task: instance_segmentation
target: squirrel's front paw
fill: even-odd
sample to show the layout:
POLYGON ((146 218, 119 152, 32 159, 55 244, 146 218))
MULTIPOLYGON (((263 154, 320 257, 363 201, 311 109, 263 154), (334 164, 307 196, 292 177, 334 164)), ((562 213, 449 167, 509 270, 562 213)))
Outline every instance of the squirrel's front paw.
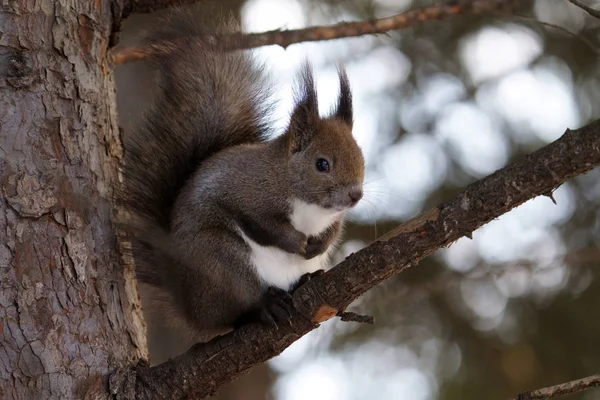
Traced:
POLYGON ((314 236, 309 237, 307 243, 306 252, 303 257, 307 260, 309 260, 319 255, 324 253, 327 249, 328 245, 327 241, 314 236))
POLYGON ((307 235, 295 229, 291 231, 283 238, 281 248, 285 251, 289 253, 296 254, 303 256, 307 253, 308 239, 307 235))

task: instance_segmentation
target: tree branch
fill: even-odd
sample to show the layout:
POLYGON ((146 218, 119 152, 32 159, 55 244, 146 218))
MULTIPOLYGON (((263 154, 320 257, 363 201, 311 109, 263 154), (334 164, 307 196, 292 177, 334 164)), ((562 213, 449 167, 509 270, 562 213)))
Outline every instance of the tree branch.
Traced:
POLYGON ((151 57, 169 54, 174 48, 186 41, 191 40, 207 45, 217 45, 227 50, 245 49, 271 45, 279 45, 285 48, 293 43, 319 41, 381 33, 408 28, 430 20, 439 20, 460 14, 477 14, 499 10, 512 4, 517 0, 462 0, 427 6, 411 10, 389 17, 367 21, 345 22, 329 26, 321 26, 295 30, 276 30, 262 33, 221 35, 189 38, 189 37, 136 47, 113 48, 108 55, 112 66, 151 57))
POLYGON ((389 232, 364 249, 350 256, 325 274, 314 278, 293 293, 295 309, 291 319, 291 325, 272 328, 256 325, 249 325, 204 344, 195 345, 185 354, 175 359, 151 368, 141 366, 120 370, 110 378, 110 390, 120 398, 135 395, 136 399, 168 398, 203 398, 214 393, 220 386, 231 381, 254 366, 276 356, 295 341, 327 320, 342 312, 349 304, 375 285, 415 264, 438 249, 447 246, 463 236, 470 236, 472 231, 534 197, 549 194, 568 179, 586 172, 600 164, 600 120, 574 131, 568 130, 560 139, 471 185, 452 199, 389 232))
POLYGON ((568 1, 580 8, 586 12, 590 15, 598 19, 600 19, 600 10, 596 10, 582 3, 581 1, 577 0, 570 0, 568 1))
POLYGON ((541 400, 564 395, 578 393, 595 388, 600 387, 600 375, 594 375, 588 377, 544 388, 522 393, 512 400, 541 400))

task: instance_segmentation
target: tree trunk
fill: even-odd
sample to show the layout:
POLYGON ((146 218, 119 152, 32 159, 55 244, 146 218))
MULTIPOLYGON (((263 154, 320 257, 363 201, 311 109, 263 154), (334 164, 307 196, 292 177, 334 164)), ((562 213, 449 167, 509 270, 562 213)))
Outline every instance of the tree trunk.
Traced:
POLYGON ((147 356, 143 324, 132 270, 120 262, 117 242, 111 226, 111 195, 117 181, 121 152, 115 105, 115 93, 112 74, 108 73, 106 58, 113 18, 110 0, 80 1, 54 0, 8 0, 0 8, 0 265, 1 282, 0 301, 0 399, 36 399, 93 397, 104 390, 102 377, 117 367, 134 363, 147 356))

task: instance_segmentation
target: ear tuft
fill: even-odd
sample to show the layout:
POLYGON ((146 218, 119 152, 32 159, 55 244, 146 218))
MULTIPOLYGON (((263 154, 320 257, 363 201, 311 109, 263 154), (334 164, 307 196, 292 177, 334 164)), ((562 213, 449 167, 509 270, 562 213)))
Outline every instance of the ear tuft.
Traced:
POLYGON ((299 83, 295 93, 295 105, 288 130, 290 151, 294 154, 305 149, 309 144, 316 132, 319 118, 317 95, 315 87, 312 68, 309 63, 305 62, 302 67, 299 83))
POLYGON ((353 125, 353 118, 352 95, 350 85, 344 66, 340 64, 338 67, 338 73, 340 85, 340 95, 339 93, 337 108, 334 115, 336 118, 340 119, 345 122, 351 126, 353 125))

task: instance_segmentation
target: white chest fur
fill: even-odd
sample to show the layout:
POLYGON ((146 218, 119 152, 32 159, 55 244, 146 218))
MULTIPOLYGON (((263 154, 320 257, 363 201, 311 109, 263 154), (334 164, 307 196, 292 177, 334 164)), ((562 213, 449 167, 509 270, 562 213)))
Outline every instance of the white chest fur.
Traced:
MULTIPOLYGON (((242 233, 241 235, 251 248, 251 261, 260 277, 265 284, 287 290, 304 274, 326 268, 330 254, 334 250, 331 247, 323 254, 308 260, 298 255, 289 253, 277 248, 268 246, 261 246, 242 233)), ((325 209, 317 205, 306 203, 297 199, 292 202, 291 224, 298 230, 309 236, 321 233, 334 222, 343 216, 341 212, 325 209)))
POLYGON ((297 199, 292 200, 292 213, 290 219, 293 226, 299 231, 307 235, 316 235, 322 232, 328 227, 332 225, 335 221, 342 217, 343 212, 333 210, 324 208, 318 205, 307 203, 297 199))

